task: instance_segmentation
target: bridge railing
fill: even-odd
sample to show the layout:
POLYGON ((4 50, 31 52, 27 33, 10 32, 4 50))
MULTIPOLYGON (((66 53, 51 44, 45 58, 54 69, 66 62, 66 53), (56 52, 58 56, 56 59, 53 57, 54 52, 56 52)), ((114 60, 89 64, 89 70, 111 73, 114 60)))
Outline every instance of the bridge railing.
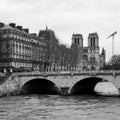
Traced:
POLYGON ((14 75, 23 75, 21 76, 25 75, 23 76, 27 75, 25 76, 29 75, 33 76, 31 75, 41 75, 46 76, 49 75, 47 76, 52 75, 65 75, 63 74, 68 75, 72 75, 70 76, 74 75, 78 75, 76 74, 81 75, 79 74, 84 75, 99 75, 112 74, 113 75, 120 74, 120 70, 106 70, 92 71, 94 70, 90 71, 84 71, 86 70, 82 71, 64 71, 54 72, 56 71, 52 72, 24 72, 14 73, 14 75))

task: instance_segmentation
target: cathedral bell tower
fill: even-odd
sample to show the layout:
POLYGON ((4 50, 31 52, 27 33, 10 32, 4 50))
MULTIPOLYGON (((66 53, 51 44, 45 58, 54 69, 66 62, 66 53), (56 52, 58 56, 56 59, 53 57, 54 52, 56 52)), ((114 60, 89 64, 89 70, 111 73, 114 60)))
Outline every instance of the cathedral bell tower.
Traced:
POLYGON ((100 62, 99 57, 99 38, 97 33, 96 32, 94 33, 90 33, 88 37, 88 54, 89 68, 91 70, 93 70, 94 67, 94 70, 98 70, 100 65, 98 64, 100 63, 99 60, 100 62))
POLYGON ((73 32, 72 39, 72 44, 77 46, 78 47, 83 47, 83 38, 81 34, 74 34, 73 32))
POLYGON ((89 33, 88 40, 88 47, 99 47, 99 38, 97 33, 91 33, 90 35, 89 33))

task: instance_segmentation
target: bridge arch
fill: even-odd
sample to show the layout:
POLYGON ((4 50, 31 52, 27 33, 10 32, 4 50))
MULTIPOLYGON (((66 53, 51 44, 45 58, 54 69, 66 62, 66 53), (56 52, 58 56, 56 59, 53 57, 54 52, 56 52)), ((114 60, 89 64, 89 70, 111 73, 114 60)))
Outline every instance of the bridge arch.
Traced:
POLYGON ((32 79, 24 83, 21 88, 21 93, 26 94, 59 94, 59 88, 55 85, 56 84, 51 81, 47 79, 43 78, 34 78, 36 79, 32 79))
POLYGON ((115 95, 119 95, 119 92, 117 88, 113 83, 106 79, 104 79, 100 77, 86 77, 88 78, 83 78, 85 79, 80 80, 75 84, 73 86, 70 91, 71 96, 72 95, 81 94, 92 94, 96 95, 94 94, 105 95, 113 95, 111 96, 115 95))
POLYGON ((96 84, 99 82, 103 81, 103 79, 98 77, 88 77, 86 78, 85 78, 81 80, 80 80, 75 84, 73 86, 70 91, 71 96, 72 95, 77 94, 95 94, 94 89, 96 84))

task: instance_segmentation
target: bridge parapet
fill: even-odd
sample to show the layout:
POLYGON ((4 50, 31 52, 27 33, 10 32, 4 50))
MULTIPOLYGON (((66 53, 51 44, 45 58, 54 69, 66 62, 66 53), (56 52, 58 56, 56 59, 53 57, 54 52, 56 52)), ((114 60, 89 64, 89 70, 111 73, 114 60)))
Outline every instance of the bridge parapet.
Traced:
POLYGON ((54 72, 26 72, 14 73, 14 75, 23 76, 39 76, 37 75, 46 77, 49 76, 66 76, 67 74, 67 76, 82 75, 96 76, 97 75, 111 75, 115 76, 116 75, 120 75, 120 70, 102 70, 98 71, 68 71, 54 72))

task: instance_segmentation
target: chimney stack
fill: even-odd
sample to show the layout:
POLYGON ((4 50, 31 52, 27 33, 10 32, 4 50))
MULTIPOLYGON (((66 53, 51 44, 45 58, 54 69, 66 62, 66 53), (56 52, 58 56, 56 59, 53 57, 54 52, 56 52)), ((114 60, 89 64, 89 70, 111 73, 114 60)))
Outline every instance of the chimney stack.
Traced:
POLYGON ((4 25, 4 23, 0 22, 0 27, 1 29, 4 25))
POLYGON ((16 28, 21 31, 22 31, 22 26, 17 26, 16 28))
POLYGON ((9 23, 9 26, 13 28, 17 27, 16 26, 16 24, 14 23, 9 23))
POLYGON ((28 28, 24 28, 23 31, 27 33, 29 33, 29 29, 28 28))

